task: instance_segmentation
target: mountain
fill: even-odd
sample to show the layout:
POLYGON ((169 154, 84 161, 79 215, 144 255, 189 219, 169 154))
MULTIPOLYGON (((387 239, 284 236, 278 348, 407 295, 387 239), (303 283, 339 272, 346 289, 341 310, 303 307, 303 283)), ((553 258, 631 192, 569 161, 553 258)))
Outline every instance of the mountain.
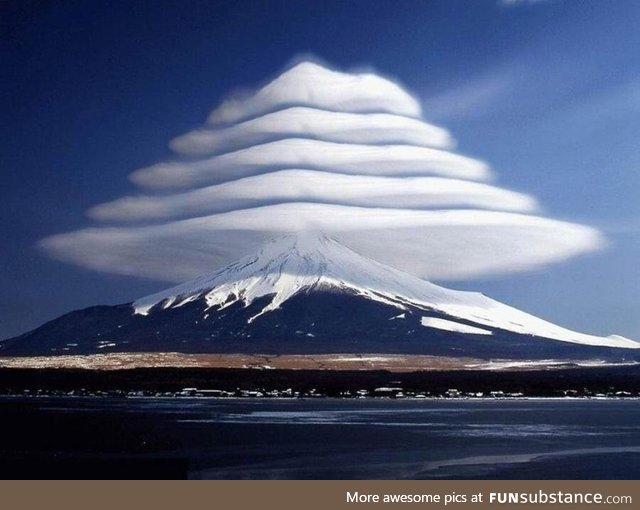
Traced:
POLYGON ((620 336, 599 337, 568 330, 477 293, 446 289, 363 256, 323 234, 292 234, 273 239, 258 251, 210 274, 127 304, 112 306, 97 306, 69 313, 30 332, 0 343, 0 355, 51 355, 111 352, 266 353, 272 354, 363 353, 396 353, 519 359, 577 358, 640 359, 640 343, 620 336))

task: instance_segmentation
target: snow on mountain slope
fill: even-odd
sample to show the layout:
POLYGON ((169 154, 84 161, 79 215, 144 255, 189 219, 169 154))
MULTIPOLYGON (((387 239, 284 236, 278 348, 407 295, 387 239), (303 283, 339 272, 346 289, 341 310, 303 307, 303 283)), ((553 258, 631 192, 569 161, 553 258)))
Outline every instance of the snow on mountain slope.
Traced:
POLYGON ((449 331, 480 335, 493 335, 492 331, 459 323, 454 321, 433 317, 421 317, 421 324, 424 326, 449 331))
MULTIPOLYGON (((135 313, 145 315, 153 313, 153 307, 174 308, 204 297, 208 307, 224 308, 239 301, 249 304, 260 297, 272 296, 271 302, 249 320, 254 321, 264 314, 276 309, 289 298, 303 291, 307 292, 316 289, 331 289, 346 292, 393 306, 403 310, 410 306, 424 310, 427 315, 430 310, 446 314, 451 319, 447 327, 461 333, 470 333, 475 329, 484 329, 455 321, 461 320, 484 326, 532 336, 585 345, 639 349, 640 343, 617 335, 602 337, 584 334, 566 329, 491 299, 479 293, 446 289, 358 254, 329 237, 321 234, 291 234, 271 240, 256 254, 247 256, 213 273, 138 300, 133 303, 135 313)), ((441 327, 440 322, 435 326, 429 317, 423 317, 422 324, 427 327, 441 327)))

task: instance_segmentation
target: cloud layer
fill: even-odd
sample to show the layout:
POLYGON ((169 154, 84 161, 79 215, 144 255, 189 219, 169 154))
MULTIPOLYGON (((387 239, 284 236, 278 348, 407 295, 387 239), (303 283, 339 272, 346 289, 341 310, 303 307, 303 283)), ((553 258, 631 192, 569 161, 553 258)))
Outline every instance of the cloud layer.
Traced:
POLYGON ((40 244, 54 257, 94 270, 177 282, 214 270, 257 249, 264 241, 286 232, 313 231, 327 233, 360 253, 422 277, 439 280, 471 278, 533 269, 597 249, 605 241, 596 229, 534 215, 540 210, 534 197, 485 183, 494 175, 486 162, 451 152, 454 142, 446 130, 421 121, 419 103, 396 83, 376 75, 338 72, 304 61, 255 92, 224 101, 210 116, 208 125, 172 140, 170 148, 183 157, 134 171, 130 179, 151 193, 126 197, 92 207, 88 216, 102 222, 117 222, 122 226, 98 226, 47 238, 40 244))
POLYGON ((534 197, 481 183, 434 177, 383 177, 359 175, 344 175, 312 170, 288 169, 240 179, 191 191, 165 196, 137 196, 125 197, 90 209, 89 214, 92 218, 104 221, 127 222, 170 219, 179 217, 198 216, 279 203, 294 202, 318 203, 372 207, 421 209, 439 207, 451 208, 460 207, 525 212, 533 212, 538 208, 534 197))
POLYGON ((293 138, 257 145, 194 162, 180 162, 162 163, 134 171, 130 177, 133 182, 141 186, 153 189, 174 188, 185 188, 207 183, 225 181, 285 168, 307 168, 356 175, 381 175, 385 176, 434 175, 479 180, 488 179, 491 175, 488 165, 481 161, 438 149, 408 145, 369 145, 326 142, 317 140, 293 138))
POLYGON ((399 86, 391 81, 371 73, 350 74, 328 69, 312 62, 303 62, 288 70, 254 93, 247 95, 229 98, 211 113, 208 119, 211 124, 222 124, 233 123, 287 107, 300 105, 340 112, 364 113, 383 112, 418 118, 422 114, 419 102, 399 86))
POLYGON ((491 211, 465 210, 429 210, 367 208, 326 204, 289 203, 253 208, 151 226, 130 228, 92 228, 45 239, 45 247, 63 259, 99 270, 176 281, 181 281, 229 263, 276 236, 296 231, 329 233, 339 241, 358 252, 368 254, 379 261, 429 279, 465 278, 531 269, 553 262, 557 262, 598 247, 602 241, 598 232, 591 228, 534 216, 491 211))
POLYGON ((223 128, 209 128, 194 130, 171 141, 169 146, 176 152, 188 155, 206 155, 234 150, 279 139, 300 137, 317 139, 331 142, 365 144, 403 144, 448 149, 454 144, 447 130, 418 120, 397 115, 383 114, 361 114, 334 112, 305 107, 292 107, 223 128))

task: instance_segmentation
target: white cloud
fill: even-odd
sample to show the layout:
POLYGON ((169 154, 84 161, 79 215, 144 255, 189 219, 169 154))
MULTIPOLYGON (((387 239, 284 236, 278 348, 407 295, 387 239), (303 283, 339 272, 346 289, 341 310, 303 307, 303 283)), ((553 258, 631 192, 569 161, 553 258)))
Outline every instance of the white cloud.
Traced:
POLYGON ((157 189, 190 187, 202 184, 225 181, 285 168, 308 168, 348 174, 397 176, 420 175, 439 175, 449 177, 479 180, 490 178, 491 174, 488 165, 481 161, 438 149, 405 145, 369 145, 337 143, 306 139, 284 139, 193 162, 162 163, 135 171, 129 178, 140 186, 157 189))
POLYGON ((525 212, 535 211, 537 207, 536 201, 530 196, 481 183, 433 177, 415 177, 403 178, 345 175, 310 170, 290 169, 241 179, 188 192, 163 196, 132 196, 96 206, 88 212, 91 217, 104 221, 139 221, 172 219, 178 217, 197 216, 284 202, 314 202, 373 207, 419 209, 464 207, 525 212))
POLYGON ((502 212, 470 210, 430 211, 354 207, 328 204, 288 203, 242 210, 145 227, 121 228, 93 228, 51 237, 43 241, 43 246, 56 257, 94 269, 121 274, 141 276, 163 280, 182 281, 220 267, 254 251, 269 238, 289 232, 322 232, 333 236, 343 244, 378 261, 423 277, 440 280, 468 278, 533 269, 553 262, 557 262, 600 247, 603 241, 599 233, 589 227, 533 216, 502 212))
POLYGON ((240 97, 227 99, 209 115, 209 122, 213 124, 225 124, 243 120, 289 106, 310 106, 322 109, 355 113, 376 112, 383 112, 414 117, 420 116, 421 112, 419 104, 413 97, 392 81, 371 73, 350 74, 331 70, 312 62, 300 62, 254 93, 240 97))
POLYGON ((493 176, 487 163, 433 147, 451 144, 448 132, 405 116, 417 116, 421 112, 413 97, 394 83, 372 74, 348 75, 303 62, 243 100, 227 101, 212 113, 211 121, 231 124, 188 134, 173 142, 173 147, 201 158, 163 163, 133 172, 130 180, 144 187, 160 190, 165 194, 128 197, 94 207, 88 214, 103 221, 127 221, 131 226, 90 228, 47 238, 40 244, 54 257, 100 271, 165 280, 178 281, 209 272, 257 249, 266 239, 288 232, 319 231, 370 257, 419 276, 441 280, 471 278, 533 269, 600 248, 604 241, 596 229, 523 213, 535 213, 538 207, 533 197, 478 182, 493 176), (150 221, 159 222, 149 227, 135 223, 150 221))
POLYGON ((285 138, 305 137, 332 142, 364 144, 405 144, 448 149, 453 146, 453 141, 446 130, 417 119, 388 114, 361 114, 334 112, 306 107, 294 107, 274 112, 220 129, 205 128, 192 131, 171 141, 170 146, 176 152, 189 155, 204 155, 228 151, 285 138))

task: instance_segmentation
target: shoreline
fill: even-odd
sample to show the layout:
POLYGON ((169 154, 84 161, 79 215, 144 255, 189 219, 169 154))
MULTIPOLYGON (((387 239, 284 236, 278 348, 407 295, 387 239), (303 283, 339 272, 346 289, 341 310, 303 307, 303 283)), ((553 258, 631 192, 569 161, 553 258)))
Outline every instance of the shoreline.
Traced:
POLYGON ((376 353, 279 354, 261 353, 203 353, 199 354, 175 352, 108 352, 95 354, 63 354, 52 356, 32 356, 0 357, 0 369, 79 369, 101 371, 166 368, 185 369, 203 368, 208 369, 290 370, 363 371, 383 370, 396 373, 423 371, 514 371, 565 370, 577 368, 640 366, 640 360, 607 360, 599 358, 583 359, 484 359, 480 358, 410 354, 376 353))
POLYGON ((205 396, 167 396, 113 395, 90 395, 22 394, 0 394, 0 399, 109 399, 150 400, 194 400, 238 402, 254 401, 258 402, 273 401, 288 401, 292 402, 309 401, 348 401, 383 402, 394 401, 417 402, 494 402, 498 401, 502 402, 547 401, 551 402, 574 401, 640 401, 640 396, 618 397, 518 397, 503 397, 499 398, 489 397, 427 397, 423 398, 409 397, 398 398, 390 397, 359 397, 355 398, 326 396, 316 397, 305 396, 301 397, 227 397, 205 396))

